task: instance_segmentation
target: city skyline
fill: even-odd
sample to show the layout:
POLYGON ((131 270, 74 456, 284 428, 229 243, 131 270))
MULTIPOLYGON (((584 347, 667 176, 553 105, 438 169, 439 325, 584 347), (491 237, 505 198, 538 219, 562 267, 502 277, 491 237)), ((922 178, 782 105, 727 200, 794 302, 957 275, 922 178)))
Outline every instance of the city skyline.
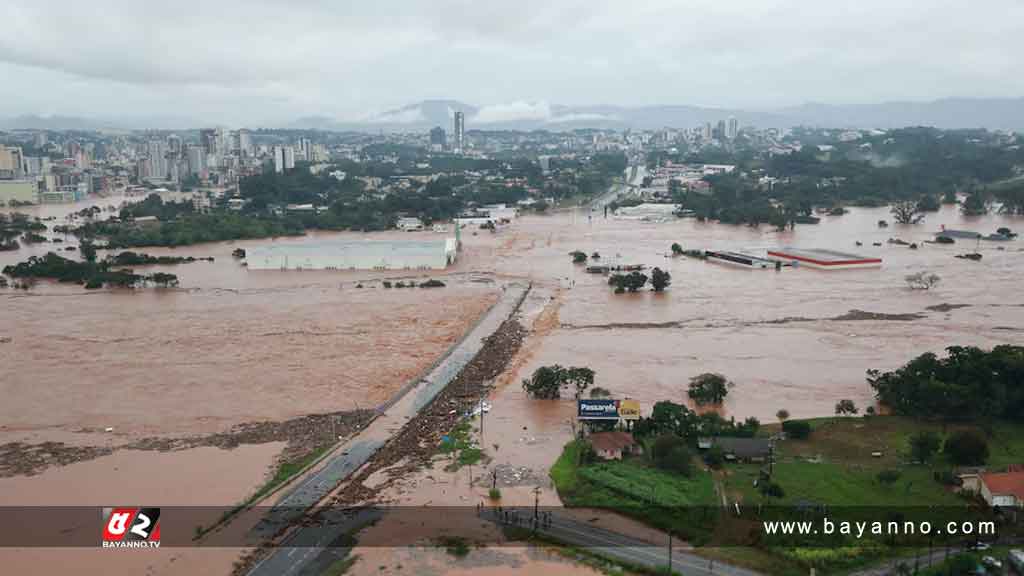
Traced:
POLYGON ((1022 49, 1024 6, 1007 0, 993 0, 970 6, 872 2, 841 8, 788 1, 767 6, 755 2, 697 3, 681 6, 661 1, 626 7, 615 3, 535 2, 505 8, 450 1, 425 6, 396 0, 370 6, 337 6, 313 2, 282 11, 225 2, 188 11, 108 0, 95 7, 57 1, 5 6, 9 25, 0 41, 0 97, 5 103, 3 116, 50 115, 97 117, 155 116, 242 125, 277 125, 314 114, 344 121, 372 121, 385 112, 419 100, 455 97, 481 107, 474 124, 551 117, 557 105, 686 105, 729 108, 769 109, 810 103, 861 104, 893 101, 917 102, 950 97, 1019 97, 1024 89, 1012 55, 1022 49))

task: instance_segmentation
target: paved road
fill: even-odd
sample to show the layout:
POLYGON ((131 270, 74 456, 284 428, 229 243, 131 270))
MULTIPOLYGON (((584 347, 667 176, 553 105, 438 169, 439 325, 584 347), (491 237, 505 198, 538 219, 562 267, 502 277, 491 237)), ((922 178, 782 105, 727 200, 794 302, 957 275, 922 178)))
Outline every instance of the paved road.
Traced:
POLYGON ((602 212, 604 207, 619 197, 620 194, 626 192, 630 185, 639 185, 646 174, 646 168, 642 165, 633 165, 626 169, 627 176, 625 176, 627 182, 622 184, 617 184, 611 187, 608 192, 593 199, 590 205, 591 212, 602 212))
MULTIPOLYGON (((669 565, 668 542, 662 547, 655 546, 648 542, 592 525, 564 516, 552 513, 550 523, 539 528, 540 533, 552 539, 587 550, 598 555, 654 569, 663 569, 669 565)), ((710 576, 714 575, 737 576, 758 576, 759 573, 702 557, 674 547, 671 556, 671 563, 673 571, 689 576, 710 576)), ((525 528, 530 528, 529 519, 533 517, 530 509, 519 509, 520 518, 526 519, 525 528)), ((496 511, 488 518, 496 522, 501 520, 496 511)))
MULTIPOLYGON (((388 403, 385 410, 369 425, 335 451, 319 469, 302 480, 281 498, 254 528, 250 535, 257 543, 266 540, 301 518, 309 508, 315 505, 370 459, 402 426, 435 398, 475 356, 483 346, 483 340, 492 334, 516 311, 529 290, 529 285, 511 284, 506 286, 499 300, 449 353, 431 369, 425 377, 401 392, 400 397, 388 403)), ((319 544, 321 540, 325 545, 344 532, 343 523, 338 523, 338 528, 325 529, 321 527, 312 530, 301 528, 288 538, 316 538, 318 545, 314 546, 306 541, 303 547, 279 548, 248 574, 257 576, 269 576, 281 574, 297 574, 300 568, 317 557, 322 550, 319 544)))

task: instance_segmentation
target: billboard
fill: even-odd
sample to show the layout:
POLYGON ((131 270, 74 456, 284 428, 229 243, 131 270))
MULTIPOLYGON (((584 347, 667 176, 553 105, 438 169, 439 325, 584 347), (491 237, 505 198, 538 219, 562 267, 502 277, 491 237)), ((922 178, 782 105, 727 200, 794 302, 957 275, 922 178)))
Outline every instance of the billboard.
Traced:
POLYGON ((580 399, 578 402, 578 419, 585 420, 619 420, 618 405, 618 401, 611 399, 580 399))
POLYGON ((638 420, 640 417, 640 405, 638 401, 629 399, 624 399, 619 402, 619 417, 625 420, 638 420))
POLYGON ((578 420, 616 420, 620 419, 631 420, 640 419, 640 407, 638 402, 634 400, 596 399, 578 399, 578 420))

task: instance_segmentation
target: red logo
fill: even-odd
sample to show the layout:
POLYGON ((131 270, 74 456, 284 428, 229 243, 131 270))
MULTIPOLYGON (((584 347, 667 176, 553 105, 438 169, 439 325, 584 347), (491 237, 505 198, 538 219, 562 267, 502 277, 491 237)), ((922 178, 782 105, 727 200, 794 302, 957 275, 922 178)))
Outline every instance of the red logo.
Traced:
POLYGON ((103 527, 102 548, 158 548, 160 544, 160 508, 148 507, 129 508, 125 507, 103 509, 103 527))

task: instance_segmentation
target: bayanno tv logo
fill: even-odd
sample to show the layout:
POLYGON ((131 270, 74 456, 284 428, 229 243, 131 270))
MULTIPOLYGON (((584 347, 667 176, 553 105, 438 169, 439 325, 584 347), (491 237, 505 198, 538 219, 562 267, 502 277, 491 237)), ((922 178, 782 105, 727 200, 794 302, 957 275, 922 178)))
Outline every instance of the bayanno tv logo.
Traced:
POLYGON ((119 507, 117 508, 104 508, 102 513, 103 519, 103 529, 102 548, 160 548, 160 508, 150 507, 119 507))

